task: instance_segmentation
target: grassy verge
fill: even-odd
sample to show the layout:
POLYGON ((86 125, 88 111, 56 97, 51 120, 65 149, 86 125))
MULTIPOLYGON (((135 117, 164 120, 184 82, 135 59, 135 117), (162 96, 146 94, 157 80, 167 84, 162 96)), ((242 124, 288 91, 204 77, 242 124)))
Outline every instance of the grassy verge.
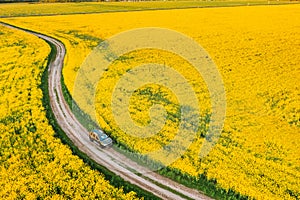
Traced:
POLYGON ((158 173, 175 181, 190 188, 193 188, 198 190, 202 192, 202 193, 215 199, 226 200, 224 199, 233 200, 245 200, 249 199, 249 197, 236 192, 230 189, 226 190, 217 186, 217 181, 214 179, 209 180, 205 174, 201 174, 197 177, 194 177, 187 174, 185 174, 178 170, 167 167, 158 171, 158 173))
POLYGON ((71 95, 64 82, 64 78, 62 75, 61 81, 61 85, 63 93, 64 98, 71 109, 73 113, 77 119, 87 130, 91 130, 95 128, 99 128, 97 124, 91 118, 91 117, 82 111, 73 99, 71 95))
MULTIPOLYGON (((74 144, 67 136, 64 132, 60 127, 57 122, 52 111, 50 104, 48 85, 48 66, 47 69, 43 72, 42 81, 40 88, 42 89, 43 93, 43 105, 46 111, 46 115, 55 132, 55 136, 59 138, 63 143, 68 145, 72 151, 74 155, 76 155, 79 157, 88 165, 93 169, 98 171, 104 175, 106 180, 109 180, 111 185, 119 188, 123 188, 124 192, 128 192, 132 191, 136 192, 138 197, 143 197, 147 200, 157 199, 161 199, 151 193, 144 190, 126 181, 119 176, 116 175, 110 171, 106 168, 98 164, 87 156, 87 155, 78 149, 74 144)), ((52 44, 48 43, 51 48, 51 52, 48 58, 48 65, 51 60, 56 53, 56 48, 52 44)))

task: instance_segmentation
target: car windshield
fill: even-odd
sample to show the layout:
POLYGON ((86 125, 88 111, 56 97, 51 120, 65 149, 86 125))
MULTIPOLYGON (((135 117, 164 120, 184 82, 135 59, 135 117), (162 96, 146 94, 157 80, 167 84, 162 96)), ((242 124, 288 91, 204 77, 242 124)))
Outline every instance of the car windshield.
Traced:
POLYGON ((108 136, 105 134, 101 134, 100 137, 101 142, 102 141, 106 139, 108 136))
POLYGON ((102 141, 104 145, 107 145, 112 143, 112 141, 108 136, 108 138, 103 141, 102 141))

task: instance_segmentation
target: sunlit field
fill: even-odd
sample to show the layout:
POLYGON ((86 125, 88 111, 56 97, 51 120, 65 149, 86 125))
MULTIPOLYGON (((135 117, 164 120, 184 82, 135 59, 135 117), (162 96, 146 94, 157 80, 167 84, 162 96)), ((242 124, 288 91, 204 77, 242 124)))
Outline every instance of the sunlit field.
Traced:
POLYGON ((0 199, 27 199, 50 198, 58 199, 63 198, 84 198, 88 199, 97 197, 103 199, 117 198, 118 199, 136 199, 134 193, 125 194, 122 189, 115 188, 98 172, 94 171, 76 156, 74 156, 68 146, 62 144, 60 140, 54 136, 55 134, 46 117, 46 113, 43 106, 42 101, 41 81, 43 72, 46 68, 48 56, 50 52, 50 47, 42 40, 21 31, 13 30, 0 25, 0 70, 1 74, 0 83, 0 148, 1 152, 0 165, 0 184, 1 188, 0 199))
POLYGON ((138 152, 144 153, 165 145, 173 138, 179 119, 176 115, 176 109, 180 106, 169 90, 151 85, 141 88, 132 96, 129 109, 133 120, 138 124, 145 125, 150 122, 148 112, 150 106, 157 103, 166 107, 169 117, 163 130, 156 136, 151 138, 151 142, 146 139, 134 139, 122 131, 115 122, 111 112, 110 101, 112 90, 116 82, 129 70, 142 63, 153 62, 167 64, 188 78, 194 86, 199 102, 203 108, 201 115, 203 120, 196 138, 185 154, 178 158, 170 167, 192 177, 198 177, 202 174, 214 181, 217 186, 256 199, 300 199, 300 134, 299 130, 300 108, 299 80, 300 66, 300 5, 284 5, 280 6, 252 6, 225 8, 209 8, 132 12, 104 13, 100 14, 32 17, 4 19, 2 21, 47 34, 59 39, 66 45, 67 55, 63 72, 65 84, 72 94, 76 74, 85 58, 99 42, 121 32, 136 28, 151 27, 158 27, 172 29, 191 37, 205 48, 216 64, 223 79, 226 92, 227 107, 225 124, 219 141, 206 158, 199 159, 199 150, 203 142, 208 123, 205 119, 210 115, 210 106, 207 89, 201 77, 194 73, 188 64, 174 55, 167 52, 158 53, 153 50, 137 51, 126 55, 127 59, 119 60, 109 67, 99 84, 107 86, 98 88, 96 107, 100 124, 115 140, 138 152))

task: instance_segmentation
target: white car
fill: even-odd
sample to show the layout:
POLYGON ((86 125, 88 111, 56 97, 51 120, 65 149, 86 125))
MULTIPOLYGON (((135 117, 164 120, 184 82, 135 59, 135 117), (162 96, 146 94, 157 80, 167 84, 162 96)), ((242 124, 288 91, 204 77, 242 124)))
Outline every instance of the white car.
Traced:
POLYGON ((103 131, 98 129, 95 129, 90 132, 89 133, 89 138, 92 142, 96 141, 98 143, 102 146, 104 147, 112 145, 112 139, 106 135, 103 131))

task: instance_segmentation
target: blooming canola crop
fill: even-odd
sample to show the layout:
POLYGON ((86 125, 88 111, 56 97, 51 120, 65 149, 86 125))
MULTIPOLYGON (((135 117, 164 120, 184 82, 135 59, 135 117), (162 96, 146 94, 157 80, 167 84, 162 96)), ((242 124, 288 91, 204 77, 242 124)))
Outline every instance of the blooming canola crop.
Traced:
POLYGON ((209 94, 205 83, 199 74, 194 72, 191 66, 179 57, 171 53, 150 49, 130 52, 112 64, 104 74, 97 89, 96 106, 99 123, 113 138, 138 152, 144 153, 163 147, 175 136, 180 119, 178 112, 180 107, 175 95, 167 88, 153 84, 137 89, 130 99, 129 111, 133 120, 140 126, 148 125, 150 117, 149 110, 153 104, 161 104, 169 115, 161 131, 146 140, 142 138, 134 138, 120 129, 114 119, 111 109, 111 96, 115 85, 122 75, 139 65, 151 62, 169 65, 185 77, 193 87, 198 99, 201 119, 199 123, 200 130, 185 153, 169 166, 195 177, 204 174, 210 179, 215 180, 218 187, 229 189, 256 199, 296 199, 300 197, 300 137, 299 133, 300 105, 299 83, 300 59, 300 20, 299 5, 289 5, 287 6, 269 6, 222 8, 172 10, 79 15, 4 19, 8 22, 51 35, 63 41, 67 49, 67 56, 63 73, 65 82, 72 93, 76 74, 87 55, 101 41, 123 31, 135 28, 152 27, 169 28, 180 32, 192 38, 204 47, 216 64, 223 79, 226 95, 226 118, 221 137, 208 156, 199 160, 199 154, 208 126, 209 117, 211 113, 209 94))

